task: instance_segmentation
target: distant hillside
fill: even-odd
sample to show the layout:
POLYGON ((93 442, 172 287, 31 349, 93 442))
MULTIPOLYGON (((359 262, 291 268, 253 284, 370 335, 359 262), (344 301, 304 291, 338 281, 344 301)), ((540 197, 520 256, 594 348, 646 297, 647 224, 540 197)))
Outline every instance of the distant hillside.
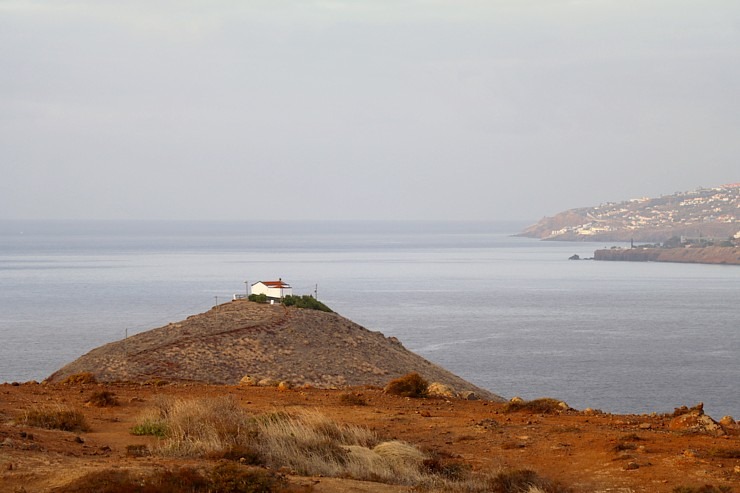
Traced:
POLYGON ((294 385, 309 385, 322 388, 368 385, 383 386, 390 380, 414 371, 431 381, 447 384, 459 392, 470 391, 485 399, 502 400, 499 396, 479 388, 444 369, 405 349, 396 338, 387 338, 379 332, 372 332, 334 313, 237 300, 214 308, 207 312, 97 348, 57 371, 47 379, 51 382, 58 382, 75 373, 91 372, 98 381, 108 382, 119 381, 144 382, 149 380, 184 381, 224 384, 237 384, 246 375, 256 380, 286 381, 294 385))
POLYGON ((593 207, 578 208, 562 212, 552 217, 546 217, 518 235, 549 240, 584 241, 621 241, 662 242, 674 236, 709 237, 727 239, 740 233, 740 183, 717 187, 677 193, 657 198, 642 198, 616 203, 608 203, 593 207))

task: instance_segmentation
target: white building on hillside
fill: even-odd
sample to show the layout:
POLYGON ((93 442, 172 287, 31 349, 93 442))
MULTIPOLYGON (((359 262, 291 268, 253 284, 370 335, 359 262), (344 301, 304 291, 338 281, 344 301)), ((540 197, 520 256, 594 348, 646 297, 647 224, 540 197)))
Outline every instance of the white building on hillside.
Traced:
POLYGON ((292 295, 292 287, 280 279, 276 281, 260 281, 251 285, 251 293, 257 295, 264 294, 269 298, 281 299, 283 297, 292 295))

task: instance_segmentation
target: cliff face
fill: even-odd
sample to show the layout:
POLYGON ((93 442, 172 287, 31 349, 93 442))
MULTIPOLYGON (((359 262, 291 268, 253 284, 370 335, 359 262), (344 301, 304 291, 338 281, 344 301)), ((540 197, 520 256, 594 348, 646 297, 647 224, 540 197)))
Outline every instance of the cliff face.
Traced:
POLYGON ((644 261, 690 263, 719 264, 740 265, 740 248, 734 247, 704 247, 702 248, 651 248, 617 249, 595 250, 594 255, 594 260, 619 261, 644 261))
POLYGON ((336 314, 279 305, 258 304, 244 300, 237 300, 178 322, 99 347, 60 369, 47 379, 51 382, 58 382, 75 373, 90 372, 101 382, 125 381, 140 382, 156 379, 168 381, 192 381, 221 384, 237 384, 246 375, 256 380, 286 381, 294 385, 309 385, 322 388, 366 385, 383 386, 390 380, 411 372, 418 372, 430 381, 447 384, 459 392, 470 391, 485 399, 498 400, 499 396, 479 388, 404 348, 399 341, 368 330, 336 314))

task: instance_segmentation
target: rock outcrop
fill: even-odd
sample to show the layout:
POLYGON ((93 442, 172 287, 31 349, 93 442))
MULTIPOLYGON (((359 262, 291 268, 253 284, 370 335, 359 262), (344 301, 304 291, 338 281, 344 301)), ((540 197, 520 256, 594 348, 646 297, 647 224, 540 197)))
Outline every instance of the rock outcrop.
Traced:
POLYGON ((618 248, 595 250, 594 255, 594 260, 615 261, 643 261, 689 263, 740 265, 740 247, 691 247, 687 248, 680 247, 676 248, 640 248, 626 249, 618 248))
POLYGON ((396 339, 368 330, 337 314, 277 305, 258 304, 244 300, 236 300, 185 320, 139 334, 95 349, 51 375, 47 381, 60 382, 71 375, 89 372, 100 382, 126 381, 141 382, 155 380, 200 382, 222 384, 281 382, 295 386, 306 385, 323 388, 366 385, 383 386, 390 380, 412 372, 417 372, 429 381, 447 385, 459 392, 472 392, 484 399, 501 400, 499 396, 478 387, 409 351, 396 339))
POLYGON ((704 413, 702 402, 691 409, 681 408, 675 410, 673 419, 669 422, 669 429, 675 431, 713 435, 716 436, 724 436, 726 433, 722 426, 704 413))

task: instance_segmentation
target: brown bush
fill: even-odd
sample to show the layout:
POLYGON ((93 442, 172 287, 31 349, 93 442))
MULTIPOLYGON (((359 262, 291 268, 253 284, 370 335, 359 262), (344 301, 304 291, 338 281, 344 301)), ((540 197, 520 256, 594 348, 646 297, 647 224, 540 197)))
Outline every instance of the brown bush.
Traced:
POLYGON ((87 402, 89 404, 98 407, 105 407, 118 406, 119 402, 115 396, 115 394, 109 391, 101 391, 93 393, 87 402))
POLYGON ((544 493, 571 493, 570 489, 541 477, 531 470, 513 470, 500 473, 491 478, 488 482, 486 491, 490 493, 519 493, 529 491, 535 489, 544 493))
POLYGON ((529 401, 514 401, 506 403, 503 408, 503 412, 524 412, 548 414, 552 414, 557 413, 563 410, 560 400, 549 398, 541 398, 529 401))
POLYGON ((418 398, 422 398, 428 396, 428 383, 422 376, 417 373, 413 372, 393 380, 388 383, 384 390, 386 393, 405 397, 418 398))
POLYGON ((342 405, 355 406, 363 406, 367 405, 367 402, 361 393, 346 392, 348 393, 342 393, 339 400, 342 405))

